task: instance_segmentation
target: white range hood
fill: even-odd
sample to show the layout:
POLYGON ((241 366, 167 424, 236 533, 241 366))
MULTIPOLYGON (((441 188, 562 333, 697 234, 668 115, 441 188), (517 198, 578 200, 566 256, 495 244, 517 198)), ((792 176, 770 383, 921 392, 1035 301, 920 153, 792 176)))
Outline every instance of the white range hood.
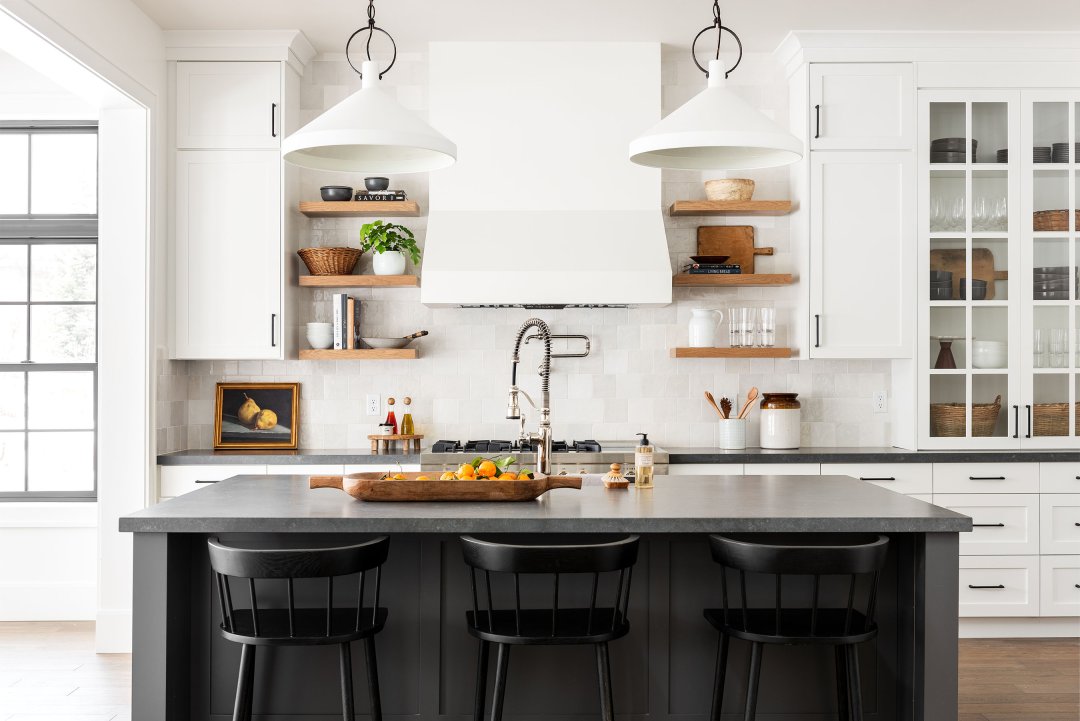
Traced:
POLYGON ((658 43, 546 43, 431 43, 430 68, 430 123, 458 143, 458 164, 430 175, 430 207, 422 272, 421 300, 424 304, 462 306, 582 306, 667 304, 671 302, 671 268, 661 209, 660 170, 633 165, 626 158, 626 145, 637 133, 660 119, 660 48, 658 43))

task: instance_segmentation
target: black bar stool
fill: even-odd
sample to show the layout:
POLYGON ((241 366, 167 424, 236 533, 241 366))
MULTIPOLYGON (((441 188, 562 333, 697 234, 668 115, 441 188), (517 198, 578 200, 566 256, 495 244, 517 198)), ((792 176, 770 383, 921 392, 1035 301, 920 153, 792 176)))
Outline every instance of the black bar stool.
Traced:
POLYGON ((389 538, 382 537, 365 543, 345 547, 291 550, 255 550, 226 547, 215 538, 208 539, 210 563, 215 575, 222 617, 221 634, 227 640, 243 644, 233 717, 234 721, 249 721, 252 717, 255 653, 257 646, 292 646, 339 645, 343 719, 354 721, 351 650, 351 641, 364 640, 373 721, 382 721, 374 637, 384 627, 388 614, 386 608, 379 607, 381 567, 388 555, 389 538), (326 605, 315 608, 297 607, 294 601, 294 582, 298 579, 325 579, 326 605), (285 582, 287 601, 286 608, 259 607, 255 579, 279 579, 285 582), (334 578, 359 574, 356 605, 347 607, 333 606, 334 578), (248 596, 248 608, 234 607, 232 578, 247 580, 240 594, 248 596), (365 606, 365 580, 372 569, 374 573, 372 605, 365 606))
POLYGON ((602 717, 603 721, 614 720, 608 643, 627 634, 629 630, 627 614, 633 566, 637 558, 639 539, 635 535, 611 542, 586 545, 514 545, 490 542, 467 536, 461 538, 465 562, 470 568, 473 608, 466 616, 469 633, 479 639, 479 649, 474 721, 481 721, 484 715, 489 643, 497 646, 496 670, 491 715, 492 721, 501 721, 510 649, 512 645, 560 645, 595 644, 602 717), (560 576, 569 574, 592 574, 589 607, 561 607, 559 594, 560 576), (521 575, 547 574, 552 577, 550 606, 545 608, 521 608, 521 575), (510 596, 510 576, 512 580, 513 606, 496 606, 493 599, 510 596), (611 599, 610 605, 597 605, 598 593, 602 585, 611 587, 600 595, 611 599), (493 578, 502 578, 503 593, 493 592, 493 578), (483 604, 478 589, 477 572, 483 572, 483 604))
POLYGON ((732 636, 752 643, 745 713, 746 721, 755 720, 763 645, 834 645, 839 716, 842 721, 862 721, 863 715, 857 652, 857 644, 876 637, 878 630, 874 617, 878 573, 885 563, 889 538, 875 534, 738 534, 709 536, 712 558, 722 566, 721 585, 723 609, 705 609, 705 617, 720 633, 711 717, 718 721, 722 704, 729 640, 732 636), (794 608, 783 605, 785 580, 795 576, 813 577, 808 606, 794 608), (771 606, 755 608, 747 599, 747 574, 773 575, 771 606), (823 576, 830 585, 826 592, 838 592, 845 605, 821 601, 823 576), (729 590, 729 571, 737 578, 739 604, 734 604, 735 589, 729 590))

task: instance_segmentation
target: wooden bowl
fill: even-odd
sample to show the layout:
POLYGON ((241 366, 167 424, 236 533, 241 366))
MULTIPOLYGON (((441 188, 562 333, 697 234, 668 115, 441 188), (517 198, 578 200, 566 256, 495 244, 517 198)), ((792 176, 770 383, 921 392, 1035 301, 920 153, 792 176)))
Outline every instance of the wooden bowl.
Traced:
POLYGON ((752 199, 755 186, 755 181, 748 179, 714 179, 705 182, 705 191, 707 199, 711 201, 748 201, 752 199))
POLYGON ((344 476, 310 476, 309 488, 334 488, 341 489, 357 500, 378 502, 435 501, 461 502, 466 501, 530 501, 555 488, 581 489, 582 476, 538 476, 531 480, 435 480, 442 474, 435 471, 402 473, 403 479, 386 479, 384 471, 348 474, 344 476), (417 476, 426 476, 431 480, 417 480, 417 476))

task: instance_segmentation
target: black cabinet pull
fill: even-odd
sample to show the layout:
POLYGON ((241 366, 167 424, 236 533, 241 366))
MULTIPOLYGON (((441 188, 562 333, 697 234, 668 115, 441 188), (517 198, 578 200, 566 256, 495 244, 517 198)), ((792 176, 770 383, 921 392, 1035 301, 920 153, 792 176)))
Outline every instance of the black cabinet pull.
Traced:
POLYGON ((818 103, 815 107, 815 139, 820 138, 820 111, 821 105, 818 103))
POLYGON ((973 523, 973 527, 1005 527, 1005 523, 973 523))
POLYGON ((894 477, 860 477, 860 481, 894 481, 897 479, 894 477))
POLYGON ((1080 522, 1076 522, 1075 521, 1074 526, 1080 527, 1080 522))
POLYGON ((820 347, 820 315, 815 313, 815 347, 820 347))
POLYGON ((969 480, 974 481, 1003 481, 1007 479, 1004 476, 986 477, 969 476, 969 480))
POLYGON ((1019 405, 1013 405, 1014 413, 1014 433, 1012 437, 1015 439, 1019 439, 1019 405))
POLYGON ((1080 589, 1080 584, 1074 584, 1074 586, 1078 589, 1080 589))
POLYGON ((1032 438, 1032 405, 1027 405, 1025 406, 1027 413, 1027 430, 1025 438, 1029 439, 1032 438))
POLYGON ((276 125, 276 116, 277 104, 272 102, 271 109, 271 133, 272 137, 277 138, 276 125))
POLYGON ((215 480, 196 480, 195 482, 199 484, 203 484, 214 483, 219 482, 215 480))
POLYGON ((276 347, 276 335, 275 331, 276 327, 276 314, 271 314, 271 347, 276 347))
POLYGON ((1000 584, 996 585, 976 585, 968 584, 968 589, 1003 589, 1006 587, 1000 584))

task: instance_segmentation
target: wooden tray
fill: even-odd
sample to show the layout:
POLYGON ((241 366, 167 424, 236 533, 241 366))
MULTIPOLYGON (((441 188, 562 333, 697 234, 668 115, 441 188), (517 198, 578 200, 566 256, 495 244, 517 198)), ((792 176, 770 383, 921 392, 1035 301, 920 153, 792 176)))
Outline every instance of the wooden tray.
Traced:
POLYGON ((755 274, 755 255, 773 255, 773 247, 754 248, 755 230, 753 226, 702 226, 698 228, 697 255, 728 255, 727 263, 741 265, 741 274, 755 274))
POLYGON ((312 476, 309 480, 310 488, 335 488, 343 490, 357 500, 395 502, 420 501, 529 501, 534 500, 553 488, 581 488, 582 477, 561 475, 541 477, 523 481, 495 480, 436 480, 416 481, 416 477, 422 475, 441 475, 441 472, 416 472, 402 473, 406 480, 382 480, 385 473, 381 471, 351 474, 344 476, 312 476))
MULTIPOLYGON (((931 249, 929 263, 930 270, 952 271, 952 297, 956 300, 960 299, 960 279, 966 276, 966 257, 964 249, 931 249)), ((1008 271, 995 271, 995 261, 992 251, 987 248, 972 248, 972 274, 973 278, 987 281, 987 290, 985 300, 993 300, 996 293, 995 280, 1008 280, 1008 271)))

